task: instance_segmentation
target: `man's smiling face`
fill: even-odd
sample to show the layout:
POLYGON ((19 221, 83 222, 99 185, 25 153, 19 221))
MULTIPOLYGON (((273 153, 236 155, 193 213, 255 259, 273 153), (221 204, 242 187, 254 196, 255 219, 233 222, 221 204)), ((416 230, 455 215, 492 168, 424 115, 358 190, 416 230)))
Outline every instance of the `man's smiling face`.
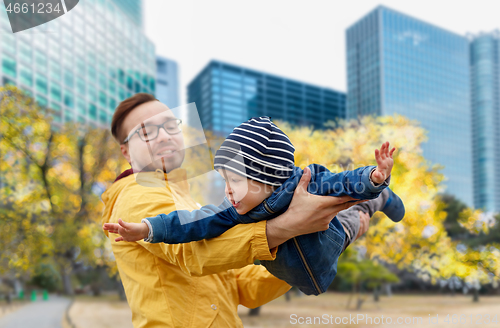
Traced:
POLYGON ((168 121, 176 118, 170 109, 165 105, 158 101, 149 101, 134 108, 126 117, 123 122, 123 128, 130 140, 125 144, 120 145, 123 154, 131 164, 135 172, 143 170, 153 170, 160 169, 167 173, 176 168, 180 167, 184 159, 184 142, 182 132, 175 134, 169 134, 162 128, 159 129, 157 138, 145 142, 140 138, 139 134, 144 132, 143 128, 153 125, 161 125, 168 121), (139 133, 134 132, 139 129, 139 133))

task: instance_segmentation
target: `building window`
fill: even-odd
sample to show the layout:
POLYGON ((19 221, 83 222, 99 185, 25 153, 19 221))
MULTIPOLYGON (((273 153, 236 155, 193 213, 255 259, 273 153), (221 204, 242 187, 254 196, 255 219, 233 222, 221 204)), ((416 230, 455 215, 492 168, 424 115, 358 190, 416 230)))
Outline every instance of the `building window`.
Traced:
POLYGON ((99 105, 102 107, 106 107, 107 105, 107 98, 105 93, 101 91, 99 93, 99 105))
POLYGON ((107 116, 108 116, 105 110, 101 109, 99 111, 99 122, 102 124, 106 124, 107 122, 107 116))
POLYGON ((95 105, 93 104, 89 104, 88 106, 88 110, 89 116, 91 119, 95 121, 97 118, 97 109, 95 105))
POLYGON ((65 112, 65 122, 72 122, 73 120, 73 112, 72 112, 68 110, 66 111, 65 112))
POLYGON ((96 102, 97 100, 97 93, 93 85, 89 84, 87 86, 88 97, 91 102, 96 102))
POLYGON ((99 74, 99 85, 101 89, 106 90, 107 88, 107 83, 106 76, 104 74, 100 73, 99 74))
POLYGON ((47 78, 41 74, 39 73, 37 73, 36 78, 36 91, 43 94, 47 94, 48 93, 47 78))
POLYGON ((47 98, 43 97, 44 96, 37 95, 36 98, 36 100, 39 106, 44 108, 45 107, 47 106, 48 102, 47 98))
POLYGON ((74 107, 73 98, 73 96, 71 92, 67 91, 65 91, 64 99, 64 103, 67 107, 72 108, 74 107))
POLYGON ((8 56, 7 57, 4 53, 2 60, 2 71, 4 74, 13 78, 16 78, 17 74, 16 69, 16 64, 15 60, 8 56))
POLYGON ((77 104, 76 108, 78 113, 84 116, 86 116, 86 109, 84 100, 80 98, 77 98, 77 104))
POLYGON ((57 83, 53 82, 51 84, 51 93, 50 95, 52 100, 54 100, 60 102, 61 100, 61 88, 57 83))
POLYGON ((64 75, 64 80, 66 87, 74 88, 73 87, 73 73, 66 71, 64 75))
POLYGON ((33 85, 32 76, 32 72, 30 68, 26 67, 20 67, 20 82, 25 85, 30 87, 33 85))
POLYGON ((77 76, 76 86, 76 90, 79 94, 84 95, 85 95, 85 82, 82 78, 78 77, 77 76))

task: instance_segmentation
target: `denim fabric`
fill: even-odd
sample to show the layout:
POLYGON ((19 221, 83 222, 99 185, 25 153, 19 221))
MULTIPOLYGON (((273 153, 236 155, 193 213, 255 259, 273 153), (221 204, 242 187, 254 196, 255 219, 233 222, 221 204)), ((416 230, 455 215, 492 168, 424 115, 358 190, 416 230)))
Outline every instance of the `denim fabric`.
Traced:
MULTIPOLYGON (((342 196, 347 195, 357 199, 375 199, 389 185, 390 177, 383 183, 379 186, 374 186, 369 177, 371 172, 376 166, 370 166, 362 167, 352 171, 346 171, 336 174, 329 171, 323 166, 316 164, 312 164, 308 166, 311 171, 311 179, 307 189, 309 193, 317 195, 336 196, 342 196)), ((291 202, 294 192, 303 174, 303 169, 296 167, 291 177, 269 197, 266 200, 244 215, 238 215, 238 221, 242 223, 249 223, 266 219, 270 219, 269 215, 278 212, 282 213, 286 210, 291 202)), ((272 217, 278 216, 274 214, 272 217)))
POLYGON ((160 214, 155 217, 150 217, 143 220, 149 222, 152 228, 152 238, 145 240, 154 243, 158 243, 162 242, 172 244, 184 243, 216 237, 238 224, 247 222, 240 222, 238 219, 238 214, 226 197, 220 206, 208 205, 204 206, 198 210, 192 211, 182 210, 174 211, 168 214, 160 214))
MULTIPOLYGON (((268 198, 245 215, 239 215, 226 197, 220 206, 208 205, 194 211, 175 211, 168 214, 161 214, 155 217, 147 218, 152 227, 153 235, 151 242, 155 243, 162 242, 173 244, 190 242, 218 236, 237 224, 254 222, 271 219, 281 214, 287 210, 297 186, 304 171, 296 166, 291 177, 268 198)), ((325 291, 335 276, 338 257, 342 249, 345 237, 345 232, 336 217, 331 221, 329 229, 325 231, 296 237, 279 246, 276 261, 262 261, 262 263, 272 274, 293 286, 296 286, 305 293, 317 295, 325 291)), ((348 195, 358 199, 376 199, 389 183, 390 177, 382 184, 375 187, 368 177, 375 166, 369 166, 336 174, 332 173, 321 165, 313 164, 308 166, 311 171, 311 180, 308 186, 308 192, 318 195, 340 196, 348 195)))
POLYGON ((343 247, 344 240, 346 236, 342 226, 336 217, 330 222, 328 230, 310 234, 298 236, 287 241, 278 247, 276 258, 274 261, 259 261, 272 274, 276 277, 285 281, 292 286, 295 286, 307 295, 318 295, 326 291, 335 277, 337 272, 337 263, 343 247))

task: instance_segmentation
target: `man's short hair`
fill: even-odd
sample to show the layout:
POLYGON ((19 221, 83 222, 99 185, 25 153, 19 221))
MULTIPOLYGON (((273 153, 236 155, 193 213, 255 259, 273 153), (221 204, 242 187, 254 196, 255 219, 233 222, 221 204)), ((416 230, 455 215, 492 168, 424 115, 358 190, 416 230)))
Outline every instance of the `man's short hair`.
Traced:
POLYGON ((135 108, 140 105, 152 101, 159 101, 153 95, 146 93, 138 93, 122 101, 117 107, 113 116, 111 124, 111 131, 114 138, 121 144, 127 136, 128 131, 123 131, 122 126, 123 122, 128 114, 135 108))

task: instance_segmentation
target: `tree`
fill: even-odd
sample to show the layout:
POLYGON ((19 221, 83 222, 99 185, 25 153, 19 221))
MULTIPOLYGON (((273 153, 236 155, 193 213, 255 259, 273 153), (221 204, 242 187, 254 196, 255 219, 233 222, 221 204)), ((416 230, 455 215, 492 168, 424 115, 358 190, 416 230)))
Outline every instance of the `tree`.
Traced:
POLYGON ((53 264, 60 272, 65 292, 72 295, 70 279, 74 266, 80 262, 90 265, 100 265, 106 263, 110 256, 110 249, 102 232, 100 220, 103 205, 99 196, 127 164, 122 158, 109 132, 103 129, 92 129, 70 124, 57 128, 45 114, 52 111, 41 107, 28 96, 14 87, 0 88, 1 131, 0 148, 0 167, 1 177, 0 186, 1 212, 0 231, 4 232, 0 242, 1 252, 0 258, 2 271, 9 270, 30 275, 38 264, 53 264))
MULTIPOLYGON (((491 283, 498 280, 500 276, 500 266, 498 265, 499 245, 492 243, 480 250, 469 248, 461 249, 457 241, 452 240, 445 227, 445 221, 447 217, 446 204, 438 195, 442 193, 444 177, 440 172, 441 166, 428 162, 423 156, 421 146, 426 140, 426 134, 417 122, 396 115, 385 117, 366 116, 359 119, 326 124, 332 129, 314 130, 309 127, 293 127, 285 123, 278 124, 288 135, 296 148, 295 161, 297 166, 303 167, 312 163, 322 164, 332 171, 341 171, 375 163, 373 152, 385 141, 390 141, 391 145, 397 148, 390 186, 401 198, 405 204, 406 214, 403 222, 395 223, 388 219, 381 213, 376 213, 369 229, 364 238, 355 243, 362 248, 368 259, 395 265, 399 268, 415 272, 421 279, 435 283, 440 279, 448 279, 455 275, 465 281, 477 279, 491 283)), ((461 212, 461 223, 465 229, 477 229, 486 232, 489 228, 484 224, 481 211, 461 212)))
POLYGON ((444 222, 444 226, 448 234, 453 240, 462 239, 469 237, 468 231, 463 227, 459 224, 460 213, 467 209, 467 205, 459 200, 455 196, 448 194, 443 194, 438 196, 444 204, 444 208, 443 209, 447 214, 446 218, 444 222))

